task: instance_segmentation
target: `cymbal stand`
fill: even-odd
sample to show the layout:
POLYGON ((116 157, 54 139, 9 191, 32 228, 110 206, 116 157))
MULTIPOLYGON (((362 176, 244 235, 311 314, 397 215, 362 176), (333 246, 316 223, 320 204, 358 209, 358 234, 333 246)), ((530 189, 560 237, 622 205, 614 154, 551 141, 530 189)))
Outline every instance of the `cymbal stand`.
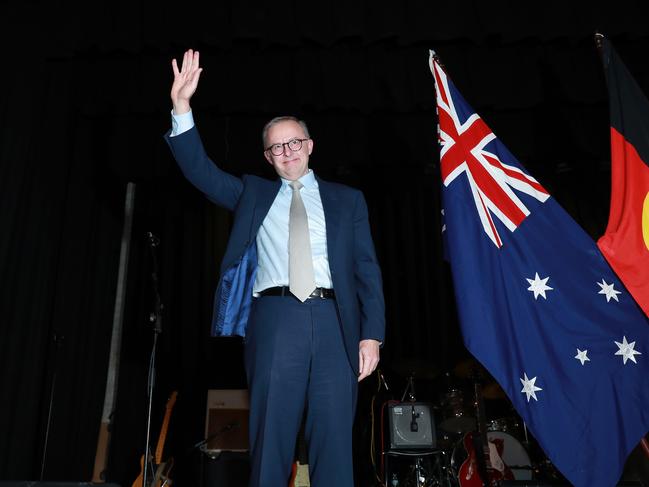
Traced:
POLYGON ((416 398, 414 380, 414 374, 410 374, 408 379, 408 383, 401 398, 400 402, 404 402, 407 395, 409 402, 416 402, 416 398))

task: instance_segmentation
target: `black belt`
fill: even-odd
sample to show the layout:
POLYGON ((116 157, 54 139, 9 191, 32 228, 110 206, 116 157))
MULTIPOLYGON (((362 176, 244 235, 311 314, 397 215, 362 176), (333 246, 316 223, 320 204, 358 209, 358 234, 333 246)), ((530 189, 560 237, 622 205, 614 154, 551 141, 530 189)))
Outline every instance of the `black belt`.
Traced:
MULTIPOLYGON (((276 287, 271 287, 259 292, 259 296, 293 296, 288 286, 280 286, 276 287)), ((323 288, 317 287, 311 294, 307 299, 317 298, 326 299, 335 299, 335 293, 333 289, 323 288)))

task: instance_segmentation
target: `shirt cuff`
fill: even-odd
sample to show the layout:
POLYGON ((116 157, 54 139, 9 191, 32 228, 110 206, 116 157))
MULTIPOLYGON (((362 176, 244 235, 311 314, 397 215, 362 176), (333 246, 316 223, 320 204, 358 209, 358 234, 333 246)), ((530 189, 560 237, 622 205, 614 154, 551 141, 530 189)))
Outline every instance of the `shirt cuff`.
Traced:
POLYGON ((191 110, 186 113, 178 115, 174 114, 172 109, 171 113, 172 121, 172 129, 169 137, 174 137, 183 133, 189 130, 194 127, 195 123, 194 124, 193 114, 191 110))

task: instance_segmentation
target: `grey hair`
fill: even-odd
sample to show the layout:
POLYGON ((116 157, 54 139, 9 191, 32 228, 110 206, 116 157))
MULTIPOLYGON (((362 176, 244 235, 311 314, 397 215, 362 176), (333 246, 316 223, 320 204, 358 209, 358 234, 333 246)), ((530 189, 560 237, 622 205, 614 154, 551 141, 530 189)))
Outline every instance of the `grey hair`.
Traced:
POLYGON ((308 127, 304 121, 297 118, 293 116, 279 116, 274 118, 267 122, 263 128, 262 133, 262 138, 263 148, 266 149, 266 142, 267 135, 269 130, 272 126, 282 122, 289 121, 295 122, 299 124, 303 130, 306 138, 310 138, 308 127))

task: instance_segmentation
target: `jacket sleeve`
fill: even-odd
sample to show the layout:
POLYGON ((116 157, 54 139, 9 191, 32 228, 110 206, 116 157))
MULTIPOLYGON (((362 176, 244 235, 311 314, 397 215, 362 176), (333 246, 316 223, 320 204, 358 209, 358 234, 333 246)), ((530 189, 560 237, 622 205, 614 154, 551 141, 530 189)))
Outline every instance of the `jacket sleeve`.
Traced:
POLYGON ((216 204, 230 210, 234 210, 243 189, 242 180, 220 169, 209 158, 206 153, 196 126, 174 137, 170 137, 171 131, 167 132, 164 137, 174 157, 185 177, 210 200, 216 204))
POLYGON ((366 201, 359 190, 354 207, 354 273, 356 288, 360 306, 361 320, 361 331, 360 340, 373 339, 383 342, 385 337, 385 308, 381 273, 371 236, 366 201))

